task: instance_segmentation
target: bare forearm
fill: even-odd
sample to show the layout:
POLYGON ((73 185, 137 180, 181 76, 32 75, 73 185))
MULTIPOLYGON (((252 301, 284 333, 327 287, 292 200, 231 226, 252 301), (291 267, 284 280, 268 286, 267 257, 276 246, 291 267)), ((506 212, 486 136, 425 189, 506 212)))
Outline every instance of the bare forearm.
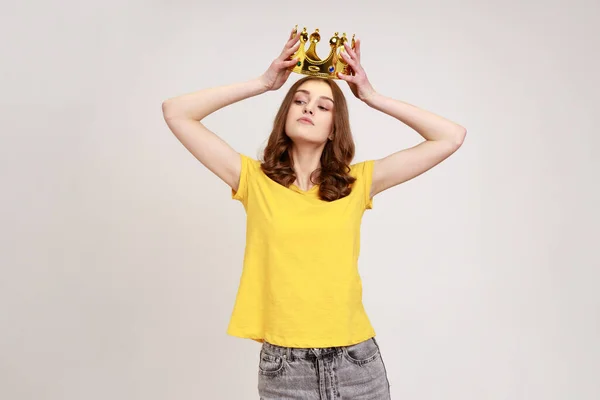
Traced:
POLYGON ((267 90, 262 82, 258 78, 243 82, 210 88, 205 89, 168 99, 163 102, 163 112, 166 118, 171 117, 185 117, 199 121, 214 112, 222 108, 247 98, 255 96, 266 92, 267 90))
POLYGON ((405 102, 384 96, 378 93, 374 93, 365 100, 366 104, 397 119, 412 128, 427 140, 446 140, 458 143, 462 143, 467 130, 460 125, 426 110, 417 107, 405 102))

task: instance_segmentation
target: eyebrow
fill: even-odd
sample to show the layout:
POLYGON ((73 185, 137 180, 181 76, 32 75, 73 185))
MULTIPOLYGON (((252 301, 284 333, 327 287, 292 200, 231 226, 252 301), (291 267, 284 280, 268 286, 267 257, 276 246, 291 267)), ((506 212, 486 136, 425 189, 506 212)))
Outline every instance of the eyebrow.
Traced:
MULTIPOLYGON (((310 92, 308 90, 300 89, 295 93, 302 92, 310 95, 310 92)), ((320 96, 320 98, 326 99, 331 101, 331 102, 335 104, 333 99, 329 98, 331 97, 324 96, 320 96)))

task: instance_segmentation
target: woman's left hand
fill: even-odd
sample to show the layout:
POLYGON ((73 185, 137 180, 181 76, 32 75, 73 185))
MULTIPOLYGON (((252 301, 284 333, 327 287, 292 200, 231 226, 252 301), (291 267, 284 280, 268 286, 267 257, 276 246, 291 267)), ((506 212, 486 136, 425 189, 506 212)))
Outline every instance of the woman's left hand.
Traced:
POLYGON ((368 79, 363 67, 360 63, 360 39, 356 39, 355 44, 355 49, 353 49, 348 42, 343 43, 346 51, 341 51, 340 53, 343 59, 350 67, 354 71, 354 75, 346 75, 341 73, 337 73, 339 78, 347 82, 353 94, 360 100, 364 101, 373 95, 375 91, 368 79))

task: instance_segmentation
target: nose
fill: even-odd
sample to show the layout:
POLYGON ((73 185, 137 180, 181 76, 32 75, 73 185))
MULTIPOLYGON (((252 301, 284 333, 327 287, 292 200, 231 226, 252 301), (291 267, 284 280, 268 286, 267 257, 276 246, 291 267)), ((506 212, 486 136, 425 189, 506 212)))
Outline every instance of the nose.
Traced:
POLYGON ((313 111, 308 109, 308 105, 304 108, 303 113, 309 112, 312 116, 313 112, 313 111))

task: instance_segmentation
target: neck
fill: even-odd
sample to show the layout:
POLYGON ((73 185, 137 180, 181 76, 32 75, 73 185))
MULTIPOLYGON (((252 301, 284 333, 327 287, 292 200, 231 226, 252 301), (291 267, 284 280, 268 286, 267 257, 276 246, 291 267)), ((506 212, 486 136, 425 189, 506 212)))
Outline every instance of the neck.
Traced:
POLYGON ((311 174, 318 168, 320 167, 320 160, 323 149, 321 145, 319 148, 304 146, 292 146, 290 152, 293 162, 293 167, 296 177, 295 185, 302 190, 308 190, 313 186, 314 186, 310 179, 311 174))

